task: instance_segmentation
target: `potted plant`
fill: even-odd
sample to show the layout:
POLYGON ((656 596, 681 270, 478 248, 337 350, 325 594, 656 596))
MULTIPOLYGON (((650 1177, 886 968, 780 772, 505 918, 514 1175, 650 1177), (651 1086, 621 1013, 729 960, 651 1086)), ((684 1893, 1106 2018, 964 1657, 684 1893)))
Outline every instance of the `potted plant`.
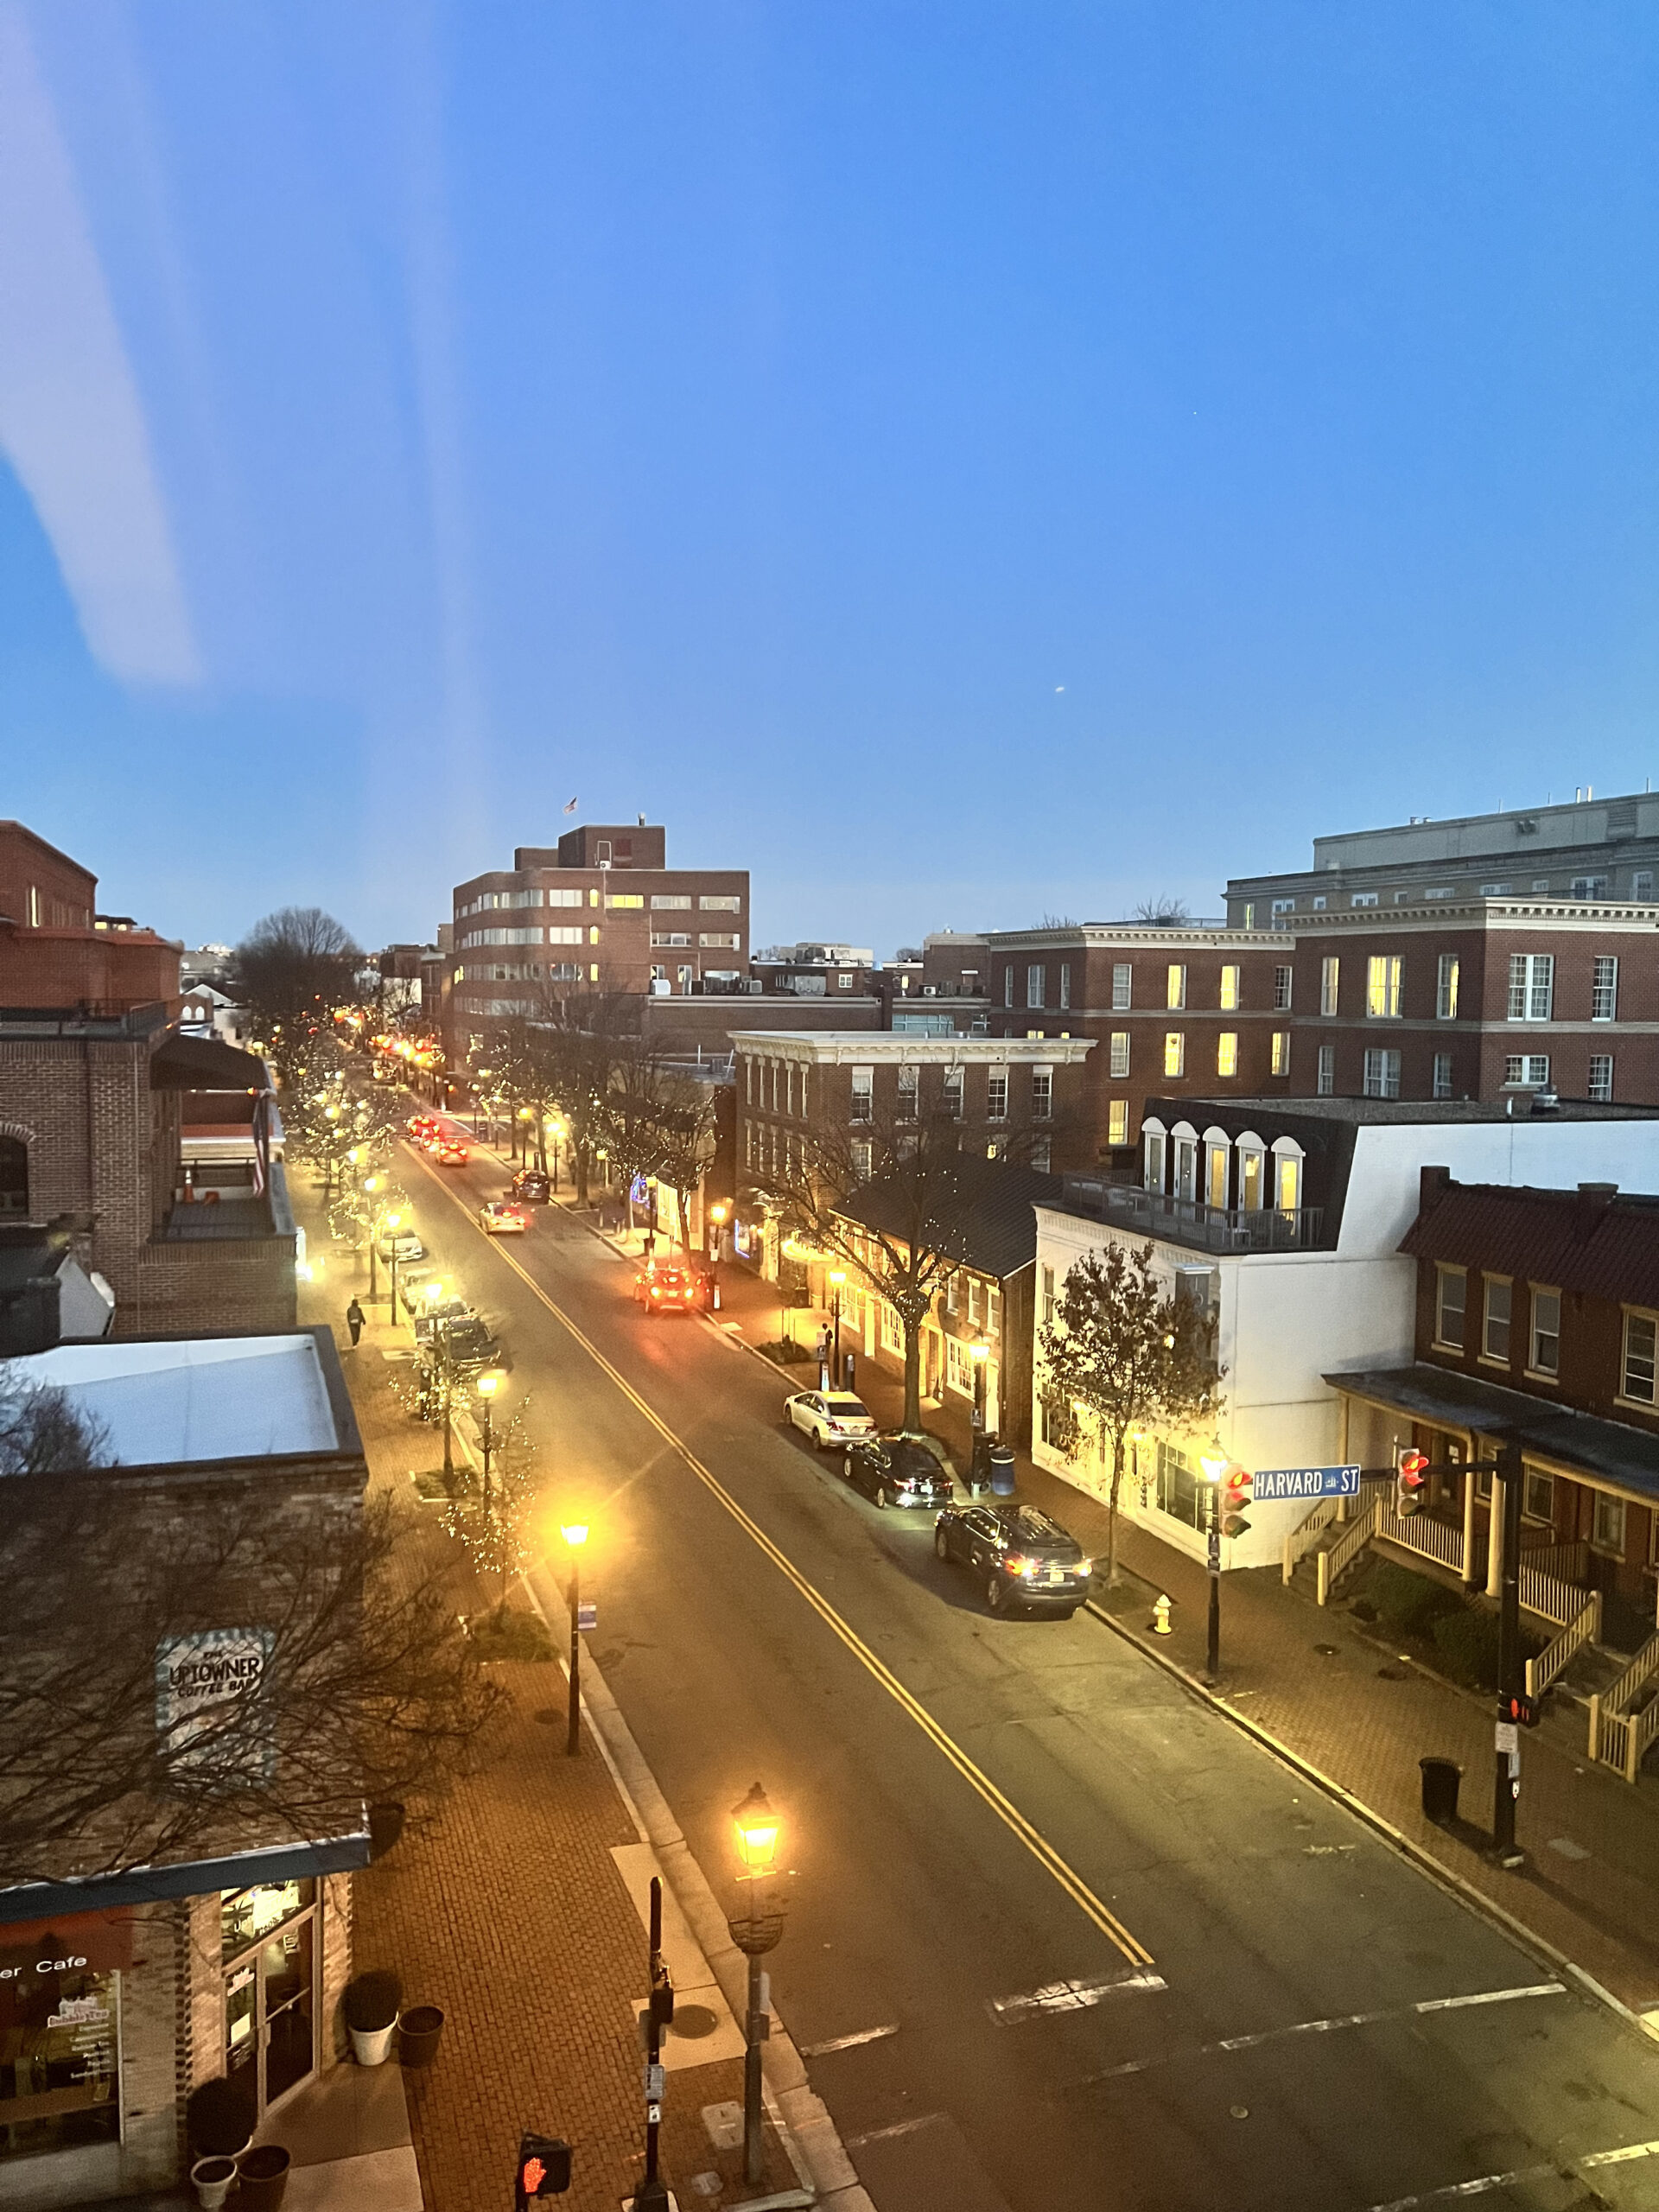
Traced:
POLYGON ((200 2084, 191 2094, 187 2104, 187 2126, 189 2140, 198 2160, 217 2158, 233 2158, 251 2143, 257 2115, 250 2088, 220 2075, 200 2084))
POLYGON ((238 2181, 237 2200, 238 2212, 277 2212, 284 2195, 291 2159, 289 2151, 277 2144, 264 2144, 245 2150, 236 2161, 238 2181))
POLYGON ((215 2154, 196 2159, 190 2170, 190 2179, 195 2189, 202 2212, 221 2212, 230 2189, 237 2176, 236 2160, 232 2156, 215 2154))
POLYGON ((368 2067, 385 2062, 397 2020, 401 2001, 401 1984, 397 1974, 389 1970, 374 1970, 359 1974, 346 1986, 342 2009, 357 2063, 368 2067))

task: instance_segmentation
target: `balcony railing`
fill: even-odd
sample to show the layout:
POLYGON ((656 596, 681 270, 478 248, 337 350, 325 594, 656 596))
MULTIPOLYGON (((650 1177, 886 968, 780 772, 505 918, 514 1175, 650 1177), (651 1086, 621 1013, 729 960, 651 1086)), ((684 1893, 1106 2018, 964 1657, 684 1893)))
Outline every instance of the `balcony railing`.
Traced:
POLYGON ((1218 1253, 1293 1250, 1317 1247, 1321 1232, 1323 1208, 1218 1208, 1094 1176, 1067 1174, 1063 1179, 1065 1201, 1107 1220, 1172 1241, 1218 1253))

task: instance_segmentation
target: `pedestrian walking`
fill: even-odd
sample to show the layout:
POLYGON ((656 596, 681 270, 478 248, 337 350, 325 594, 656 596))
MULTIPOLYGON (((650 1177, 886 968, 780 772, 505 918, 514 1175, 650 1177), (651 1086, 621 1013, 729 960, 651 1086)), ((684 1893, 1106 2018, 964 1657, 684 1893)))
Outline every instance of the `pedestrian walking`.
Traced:
POLYGON ((346 1319, 353 1347, 359 1343, 365 1323, 365 1315, 357 1298, 353 1296, 346 1310, 346 1319))
POLYGON ((817 1347, 819 1372, 819 1387, 822 1390, 830 1388, 830 1365, 831 1342, 831 1333, 827 1325, 821 1327, 818 1335, 817 1347))

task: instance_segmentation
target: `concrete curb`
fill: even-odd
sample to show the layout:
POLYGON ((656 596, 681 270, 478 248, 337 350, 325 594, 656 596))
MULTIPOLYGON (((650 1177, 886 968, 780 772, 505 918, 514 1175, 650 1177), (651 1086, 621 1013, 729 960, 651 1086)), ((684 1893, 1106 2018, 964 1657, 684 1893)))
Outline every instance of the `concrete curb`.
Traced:
MULTIPOLYGON (((747 1961, 731 1940, 724 1914, 611 1692, 591 1657, 583 1660, 582 1706, 643 1839, 651 1842, 666 1878, 735 2018, 741 2022, 747 2010, 747 1961)), ((859 2179, 826 2107, 810 2088, 804 2061, 774 2008, 772 2035, 762 2047, 763 2078, 775 2124, 791 2162, 817 2202, 839 2212, 877 2212, 859 2179)), ((550 1598, 543 1598, 526 1574, 524 1585, 544 1622, 555 1608, 569 1629, 569 1609, 544 1569, 534 1570, 550 1584, 550 1598)))
POLYGON ((1465 1879, 1374 1808, 1211 1689, 1188 1670, 1090 1599, 1084 1609, 1286 1765, 1364 1823, 1419 1871, 1480 1913, 1539 1960, 1580 1986, 1650 2044, 1656 2035, 1644 2020, 1580 1965, 1478 1887, 1465 1879))

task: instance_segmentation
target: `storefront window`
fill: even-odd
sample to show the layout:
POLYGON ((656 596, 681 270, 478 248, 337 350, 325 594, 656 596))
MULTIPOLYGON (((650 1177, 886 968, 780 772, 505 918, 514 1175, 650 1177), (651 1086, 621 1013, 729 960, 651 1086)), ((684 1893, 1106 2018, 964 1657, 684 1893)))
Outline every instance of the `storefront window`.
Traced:
POLYGON ((119 1975, 0 1949, 0 2160, 118 2140, 120 2109, 117 2093, 119 1975))
POLYGON ((1161 1511, 1198 1529, 1207 1526, 1209 1486, 1181 1448, 1160 1440, 1157 1449, 1156 1503, 1161 1511))
POLYGON ((226 1962, 247 1950, 260 1939, 311 1906, 315 1899, 315 1882, 297 1880, 223 1893, 221 1908, 222 1955, 226 1962))

